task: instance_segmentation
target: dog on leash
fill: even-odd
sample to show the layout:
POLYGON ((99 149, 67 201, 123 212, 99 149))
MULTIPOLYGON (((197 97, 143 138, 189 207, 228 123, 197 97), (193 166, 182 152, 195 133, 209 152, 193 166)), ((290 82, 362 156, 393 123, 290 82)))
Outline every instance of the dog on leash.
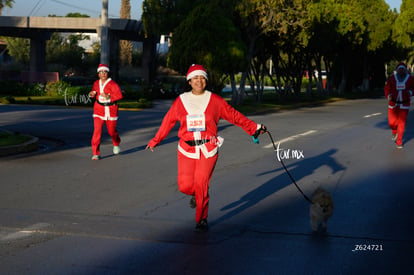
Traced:
POLYGON ((321 187, 318 187, 314 192, 311 197, 312 203, 310 207, 310 216, 312 228, 315 233, 322 227, 325 232, 327 228, 327 223, 328 219, 332 216, 334 208, 334 204, 332 196, 330 193, 321 187))

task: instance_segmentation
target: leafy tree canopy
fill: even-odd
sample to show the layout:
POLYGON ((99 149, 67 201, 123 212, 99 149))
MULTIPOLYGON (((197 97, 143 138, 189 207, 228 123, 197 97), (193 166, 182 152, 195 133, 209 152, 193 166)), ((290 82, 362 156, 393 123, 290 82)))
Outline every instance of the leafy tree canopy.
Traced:
POLYGON ((168 65, 184 74, 190 65, 196 63, 205 65, 211 73, 223 74, 225 72, 240 71, 243 67, 245 52, 245 45, 242 40, 240 32, 233 23, 232 18, 232 14, 221 6, 217 3, 202 4, 193 9, 181 24, 176 29, 173 35, 168 65))

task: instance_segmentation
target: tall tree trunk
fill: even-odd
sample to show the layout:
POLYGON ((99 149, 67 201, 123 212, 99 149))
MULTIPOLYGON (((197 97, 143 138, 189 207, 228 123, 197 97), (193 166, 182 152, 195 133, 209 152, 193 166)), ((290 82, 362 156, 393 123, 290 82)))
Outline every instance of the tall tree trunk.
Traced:
POLYGON ((230 76, 230 80, 232 95, 231 101, 232 105, 237 105, 238 94, 237 96, 238 90, 236 85, 235 76, 233 72, 228 76, 230 76))
POLYGON ((367 54, 364 54, 363 61, 363 78, 361 88, 362 92, 366 92, 369 90, 370 86, 369 72, 369 68, 367 54))
POLYGON ((159 37, 149 37, 144 39, 143 44, 143 52, 142 63, 143 77, 144 81, 148 83, 153 83, 154 79, 155 80, 157 60, 156 45, 159 40, 159 37))
POLYGON ((345 66, 345 64, 343 64, 342 69, 342 74, 341 81, 338 88, 338 94, 342 95, 343 94, 345 93, 347 84, 347 76, 345 66))
POLYGON ((249 45, 248 56, 247 54, 246 63, 247 65, 245 70, 242 74, 239 85, 239 89, 238 89, 237 93, 233 93, 231 102, 232 101, 234 105, 239 105, 243 102, 245 93, 245 89, 246 79, 248 75, 250 68, 251 61, 253 57, 253 55, 256 39, 258 37, 255 37, 250 40, 249 45))
MULTIPOLYGON (((132 63, 132 42, 127 40, 121 40, 120 43, 120 57, 121 65, 126 66, 130 66, 132 63)), ((121 3, 120 14, 120 18, 126 19, 130 19, 130 15, 131 9, 130 0, 122 0, 121 3)))

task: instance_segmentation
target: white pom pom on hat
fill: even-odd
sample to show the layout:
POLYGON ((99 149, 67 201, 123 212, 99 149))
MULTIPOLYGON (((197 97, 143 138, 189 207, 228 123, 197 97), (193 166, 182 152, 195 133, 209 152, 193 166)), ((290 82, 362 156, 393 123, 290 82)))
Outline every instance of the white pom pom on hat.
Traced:
POLYGON ((109 72, 109 68, 108 65, 104 64, 99 64, 97 71, 97 72, 102 71, 104 71, 109 72))
POLYGON ((195 76, 202 76, 206 78, 206 80, 208 80, 207 73, 203 66, 201 66, 203 65, 193 64, 189 67, 186 77, 187 82, 189 80, 195 76))

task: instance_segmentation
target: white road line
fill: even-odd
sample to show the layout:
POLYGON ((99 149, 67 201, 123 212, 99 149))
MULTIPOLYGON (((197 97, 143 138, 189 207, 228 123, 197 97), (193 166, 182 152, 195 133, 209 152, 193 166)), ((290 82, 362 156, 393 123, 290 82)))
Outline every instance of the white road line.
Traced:
MULTIPOLYGON (((302 137, 312 134, 317 132, 317 130, 309 130, 309 131, 288 137, 278 141, 275 141, 275 144, 291 141, 299 138, 302 137)), ((271 143, 269 144, 264 146, 263 148, 272 148, 273 146, 273 144, 271 143)))
POLYGON ((364 118, 368 118, 381 115, 383 113, 372 113, 374 114, 365 115, 364 118))
POLYGON ((37 223, 23 229, 14 233, 11 233, 4 236, 1 236, 0 241, 8 241, 23 238, 27 237, 34 233, 35 233, 44 228, 49 226, 51 224, 45 223, 37 223))

